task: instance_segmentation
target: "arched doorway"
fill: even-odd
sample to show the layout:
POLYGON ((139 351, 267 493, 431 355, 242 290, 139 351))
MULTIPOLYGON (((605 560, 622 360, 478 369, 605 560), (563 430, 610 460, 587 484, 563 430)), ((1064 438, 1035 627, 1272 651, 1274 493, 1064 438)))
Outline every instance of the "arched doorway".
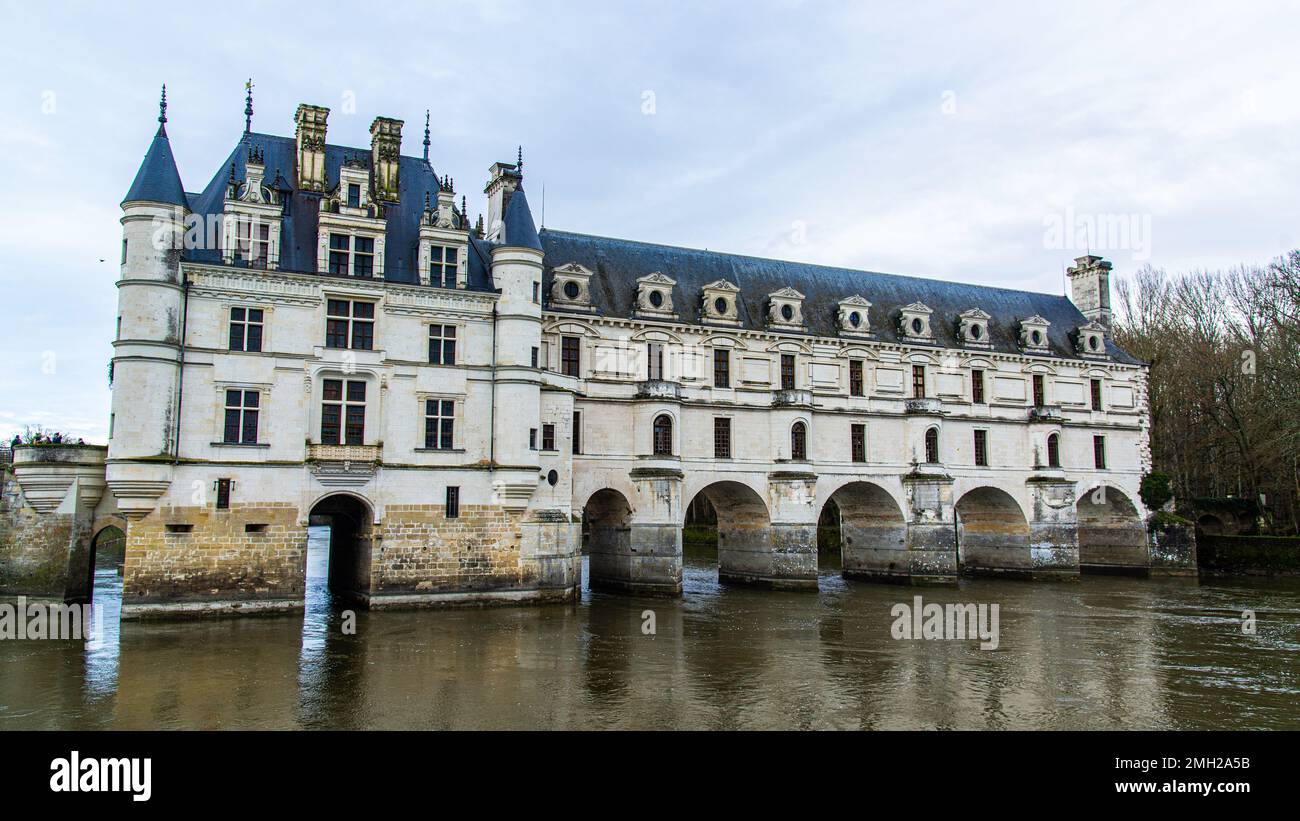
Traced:
POLYGON ((991 487, 980 487, 966 493, 955 505, 959 566, 964 572, 972 574, 1028 574, 1032 572, 1032 561, 1029 543, 1030 532, 1028 522, 1019 504, 1005 491, 991 487))
POLYGON ((357 497, 345 494, 335 494, 324 498, 317 502, 310 511, 306 585, 307 606, 309 610, 315 607, 368 601, 371 585, 372 514, 370 506, 357 497))
POLYGON ((903 578, 909 574, 909 563, 906 556, 907 538, 906 522, 898 505, 885 489, 869 482, 854 481, 836 490, 824 505, 818 530, 819 557, 828 548, 832 536, 837 537, 842 563, 842 572, 845 577, 876 578, 895 576, 903 578), (834 510, 838 533, 829 533, 825 527, 829 510, 834 510))
POLYGON ((68 598, 82 601, 102 603, 108 598, 120 601, 122 590, 122 578, 121 569, 124 562, 126 535, 122 529, 114 525, 109 525, 96 532, 90 543, 87 572, 83 590, 68 598))
POLYGON ((772 530, 766 503, 756 491, 742 483, 728 480, 713 483, 699 491, 688 506, 683 538, 683 548, 688 558, 701 559, 709 541, 716 545, 716 562, 719 580, 746 583, 762 582, 772 577, 772 530), (705 515, 692 519, 690 511, 696 511, 705 515), (707 505, 697 502, 702 496, 707 505), (686 553, 688 542, 692 549, 686 553))
POLYGON ((1102 573, 1150 568, 1145 526, 1132 500, 1123 492, 1109 486, 1101 486, 1083 494, 1077 501, 1077 520, 1080 568, 1082 572, 1102 573))
POLYGON ((593 588, 624 588, 631 577, 631 569, 625 565, 632 559, 630 542, 632 512, 630 504, 621 492, 611 489, 602 489, 593 494, 584 507, 582 520, 583 530, 583 549, 588 555, 588 585, 593 588))

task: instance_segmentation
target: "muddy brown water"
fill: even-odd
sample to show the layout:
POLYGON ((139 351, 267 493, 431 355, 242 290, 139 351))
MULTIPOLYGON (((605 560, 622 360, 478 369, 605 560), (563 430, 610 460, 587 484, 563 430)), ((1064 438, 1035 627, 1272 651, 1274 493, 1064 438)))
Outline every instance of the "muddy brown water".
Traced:
POLYGON ((111 563, 97 570, 96 601, 106 627, 101 641, 0 641, 0 729, 379 728, 977 729, 1300 728, 1300 579, 1151 580, 1089 576, 1070 584, 971 579, 954 588, 908 588, 844 581, 832 560, 824 564, 819 593, 782 593, 721 586, 708 551, 688 553, 681 599, 638 599, 584 590, 580 602, 545 606, 426 611, 356 612, 356 635, 341 632, 342 616, 321 586, 322 551, 313 551, 306 614, 181 622, 116 623, 121 581, 111 563), (982 651, 977 642, 893 639, 891 609, 916 595, 927 603, 999 604, 999 649, 982 651), (1255 611, 1256 633, 1242 634, 1242 611, 1255 611), (655 632, 644 632, 646 610, 653 611, 655 632))

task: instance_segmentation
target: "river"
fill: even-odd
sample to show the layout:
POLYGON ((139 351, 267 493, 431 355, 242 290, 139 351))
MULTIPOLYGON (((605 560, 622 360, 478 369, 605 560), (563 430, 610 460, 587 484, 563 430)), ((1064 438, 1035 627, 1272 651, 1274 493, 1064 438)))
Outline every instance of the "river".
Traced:
POLYGON ((637 599, 586 590, 576 604, 448 610, 355 612, 356 635, 347 635, 322 583, 322 551, 314 548, 309 565, 309 601, 306 614, 166 622, 116 622, 121 581, 111 563, 97 569, 96 602, 106 628, 95 642, 0 640, 0 730, 117 728, 720 729, 1031 729, 1300 728, 1300 579, 1150 580, 1088 576, 1070 584, 970 579, 956 588, 910 588, 843 581, 833 561, 824 565, 818 593, 784 593, 720 586, 709 554, 688 554, 681 599, 637 599), (895 640, 891 608, 919 594, 928 603, 999 604, 998 649, 982 651, 977 640, 895 640), (1255 611, 1255 634, 1241 631, 1244 610, 1255 611), (646 610, 653 611, 654 633, 646 633, 646 610))

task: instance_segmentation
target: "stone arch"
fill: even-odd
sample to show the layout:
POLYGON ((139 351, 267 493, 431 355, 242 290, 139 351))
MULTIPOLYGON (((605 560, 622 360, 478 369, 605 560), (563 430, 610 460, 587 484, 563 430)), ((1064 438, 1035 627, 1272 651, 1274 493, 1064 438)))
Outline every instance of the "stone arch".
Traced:
POLYGON ((893 576, 906 577, 909 569, 907 558, 907 526, 903 511, 892 494, 878 484, 865 481, 849 481, 838 488, 826 498, 822 506, 823 512, 833 504, 838 511, 842 574, 848 578, 887 578, 893 576))
POLYGON ((117 517, 107 517, 94 523, 94 531, 88 543, 84 573, 79 567, 75 577, 70 574, 68 589, 64 592, 66 601, 93 602, 97 567, 102 568, 104 573, 118 574, 118 567, 125 561, 126 521, 117 517))
POLYGON ((309 511, 309 524, 329 525, 330 531, 327 585, 329 592, 339 599, 369 603, 372 587, 371 574, 374 514, 374 506, 362 496, 344 491, 328 493, 314 502, 309 511))
POLYGON ((762 495, 747 484, 734 480, 720 480, 708 484, 690 497, 691 502, 698 495, 703 494, 710 503, 716 516, 719 580, 747 583, 758 581, 770 575, 773 530, 771 526, 768 506, 762 495))
POLYGON ((1008 492, 999 488, 985 485, 973 488, 962 495, 955 505, 956 529, 959 565, 964 572, 975 574, 1029 574, 1032 570, 1029 523, 1019 502, 1008 492))
POLYGON ((1083 493, 1076 503, 1080 569, 1084 572, 1104 572, 1127 568, 1149 568, 1149 559, 1145 523, 1132 499, 1124 492, 1110 485, 1100 485, 1083 493))
POLYGON ((593 587, 605 587, 624 588, 631 574, 627 564, 631 558, 631 529, 633 510, 628 498, 620 491, 606 487, 593 492, 582 509, 582 525, 584 546, 589 556, 589 584, 593 587))

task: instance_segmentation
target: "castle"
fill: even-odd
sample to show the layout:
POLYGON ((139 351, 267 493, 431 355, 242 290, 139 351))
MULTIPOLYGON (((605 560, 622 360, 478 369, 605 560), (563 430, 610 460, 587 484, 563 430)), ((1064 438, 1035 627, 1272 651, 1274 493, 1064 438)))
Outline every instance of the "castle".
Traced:
POLYGON ((201 191, 186 191, 168 143, 165 96, 156 134, 125 197, 109 447, 52 451, 18 448, 0 533, 0 587, 79 596, 94 531, 113 521, 126 529, 123 616, 302 608, 308 525, 330 523, 330 587, 371 607, 569 599, 581 588, 584 543, 591 586, 670 596, 682 590, 682 526, 693 499, 706 497, 717 517, 719 577, 728 582, 816 589, 818 521, 829 504, 837 511, 846 578, 945 583, 965 572, 1068 579, 1089 569, 1184 572, 1153 550, 1137 488, 1149 465, 1146 367, 1110 340, 1109 262, 1085 255, 1069 270, 1072 298, 633 242, 536 228, 525 193, 522 155, 489 168, 486 218, 471 224, 464 196, 433 168, 427 117, 421 157, 401 154, 403 121, 375 117, 368 150, 328 143, 328 108, 299 105, 291 138, 252 131, 250 96, 243 134, 201 191), (33 546, 30 527, 68 517, 51 546, 33 546), (44 582, 22 582, 23 569, 40 565, 44 582))

